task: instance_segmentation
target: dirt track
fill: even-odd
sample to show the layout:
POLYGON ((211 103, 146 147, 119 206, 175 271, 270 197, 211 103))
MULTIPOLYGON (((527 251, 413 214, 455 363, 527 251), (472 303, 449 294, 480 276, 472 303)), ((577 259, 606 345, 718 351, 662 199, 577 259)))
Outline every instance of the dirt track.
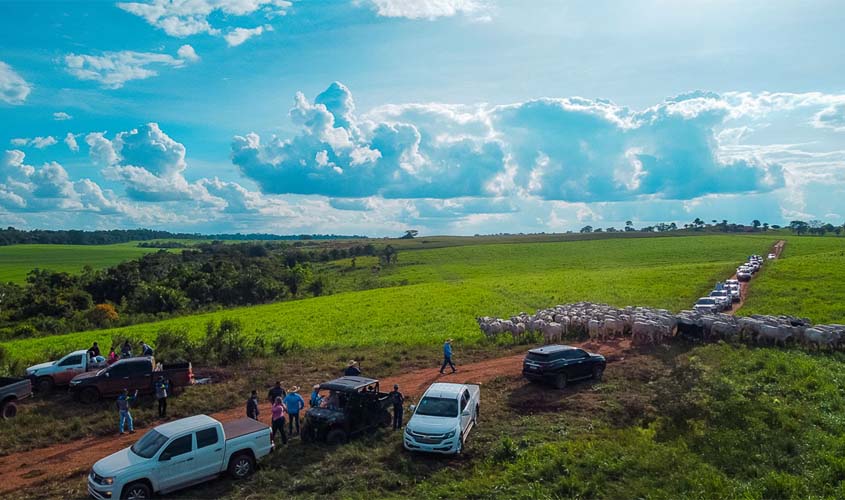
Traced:
MULTIPOLYGON (((76 441, 14 454, 0 458, 0 494, 7 494, 13 491, 42 483, 46 480, 80 480, 96 461, 116 451, 129 446, 144 433, 140 428, 138 434, 108 437, 92 437, 76 441)), ((401 390, 410 399, 415 399, 434 381, 466 383, 483 383, 502 376, 517 376, 521 374, 523 353, 466 365, 458 365, 458 373, 441 375, 436 368, 418 370, 380 380, 384 388, 392 388, 392 384, 399 384, 401 390)), ((628 338, 601 344, 589 342, 573 344, 604 355, 611 364, 627 355, 631 346, 628 338)), ((236 407, 211 415, 219 420, 226 421, 244 417, 244 408, 236 407)), ((262 420, 267 421, 270 409, 262 407, 262 420)))
MULTIPOLYGON (((725 314, 735 314, 744 304, 746 300, 750 283, 750 282, 740 282, 740 301, 732 304, 732 307, 730 311, 726 311, 725 314)), ((774 254, 779 259, 786 243, 786 240, 780 240, 775 243, 770 252, 774 254)), ((737 279, 736 273, 734 273, 730 279, 737 279)))

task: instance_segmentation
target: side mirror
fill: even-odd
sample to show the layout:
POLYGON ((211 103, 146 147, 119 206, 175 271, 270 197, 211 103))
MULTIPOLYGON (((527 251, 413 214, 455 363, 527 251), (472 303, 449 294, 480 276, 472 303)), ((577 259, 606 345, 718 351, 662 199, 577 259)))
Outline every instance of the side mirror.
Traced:
POLYGON ((469 409, 465 409, 462 413, 463 416, 469 416, 471 415, 471 411, 469 409))
POLYGON ((412 404, 409 407, 409 411, 411 412, 415 412, 416 408, 416 405, 412 404))

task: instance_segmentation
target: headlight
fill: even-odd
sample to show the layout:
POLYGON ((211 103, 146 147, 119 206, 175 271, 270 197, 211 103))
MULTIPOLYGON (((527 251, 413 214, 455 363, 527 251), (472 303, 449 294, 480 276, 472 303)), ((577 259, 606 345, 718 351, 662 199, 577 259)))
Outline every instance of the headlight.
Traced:
POLYGON ((80 381, 76 380, 71 380, 69 384, 70 385, 77 385, 81 383, 80 381))
POLYGON ((456 433, 456 432, 457 431, 453 430, 444 435, 445 438, 449 438, 453 437, 456 433))
POLYGON ((114 482, 114 477, 105 477, 104 479, 103 477, 102 483, 105 485, 112 485, 114 482))

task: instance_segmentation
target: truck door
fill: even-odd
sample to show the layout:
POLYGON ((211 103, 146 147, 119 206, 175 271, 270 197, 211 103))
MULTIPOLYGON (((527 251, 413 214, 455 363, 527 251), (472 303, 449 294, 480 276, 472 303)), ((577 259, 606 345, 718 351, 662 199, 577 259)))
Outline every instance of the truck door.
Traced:
POLYGON ((197 478, 212 476, 220 472, 222 467, 225 449, 224 443, 217 426, 213 426, 196 432, 196 450, 194 454, 194 463, 193 468, 195 469, 197 478))
POLYGON ((138 390, 142 392, 149 392, 152 388, 152 365, 149 358, 139 358, 128 363, 129 369, 129 384, 130 391, 138 390))
POLYGON ((194 471, 193 432, 183 436, 175 438, 159 455, 156 471, 158 479, 159 490, 166 491, 175 489, 184 484, 190 482, 197 477, 194 471))
POLYGON ((588 354, 584 350, 576 349, 572 351, 572 358, 573 370, 575 374, 575 377, 585 377, 590 375, 592 368, 589 362, 590 359, 588 354))
POLYGON ((69 384, 70 380, 78 374, 84 371, 83 368, 83 358, 84 354, 73 354, 65 357, 57 363, 57 370, 53 376, 55 385, 65 385, 69 384))
POLYGON ((100 381, 98 379, 100 392, 103 395, 112 395, 117 394, 124 388, 129 389, 129 364, 125 363, 117 363, 111 366, 107 371, 104 377, 100 381))
POLYGON ((464 389, 461 395, 460 403, 460 407, 461 429, 462 433, 467 429, 472 419, 472 408, 469 408, 468 404, 470 400, 469 390, 464 389))

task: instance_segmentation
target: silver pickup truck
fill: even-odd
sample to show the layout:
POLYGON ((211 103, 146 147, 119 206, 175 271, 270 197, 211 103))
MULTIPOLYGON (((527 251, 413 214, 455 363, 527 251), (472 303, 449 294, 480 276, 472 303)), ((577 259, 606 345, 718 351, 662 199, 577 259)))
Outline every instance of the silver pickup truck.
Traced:
POLYGON ((32 395, 32 386, 30 380, 26 379, 4 377, 0 377, 0 414, 2 418, 7 420, 15 417, 17 413, 17 402, 32 395))

